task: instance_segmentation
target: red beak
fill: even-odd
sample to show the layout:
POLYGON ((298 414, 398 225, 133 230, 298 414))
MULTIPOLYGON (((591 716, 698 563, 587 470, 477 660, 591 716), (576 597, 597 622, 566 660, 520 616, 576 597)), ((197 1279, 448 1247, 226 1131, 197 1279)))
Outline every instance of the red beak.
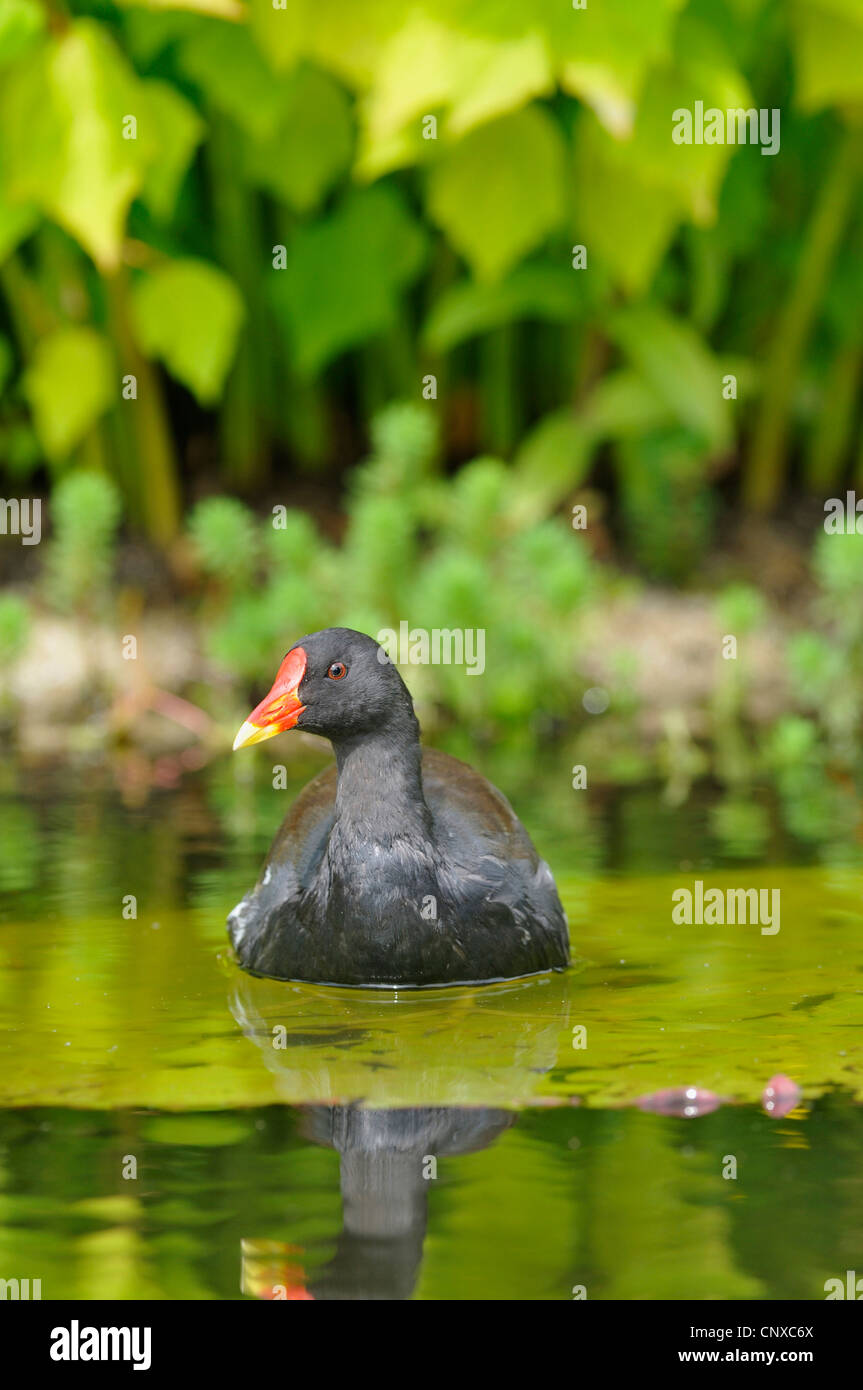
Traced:
POLYGON ((234 750, 263 741, 279 733, 293 728, 305 707, 300 701, 297 692, 306 670, 307 656, 303 648, 297 647, 288 653, 280 667, 273 685, 268 694, 252 712, 237 734, 233 746, 234 750))

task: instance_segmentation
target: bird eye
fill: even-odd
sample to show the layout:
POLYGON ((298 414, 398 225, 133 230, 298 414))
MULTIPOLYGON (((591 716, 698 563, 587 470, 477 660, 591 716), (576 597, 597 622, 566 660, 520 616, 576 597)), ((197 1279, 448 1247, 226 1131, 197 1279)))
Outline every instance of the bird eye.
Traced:
POLYGON ((327 672, 327 676, 333 680, 341 680, 347 675, 347 668, 344 663, 337 661, 330 665, 327 672))

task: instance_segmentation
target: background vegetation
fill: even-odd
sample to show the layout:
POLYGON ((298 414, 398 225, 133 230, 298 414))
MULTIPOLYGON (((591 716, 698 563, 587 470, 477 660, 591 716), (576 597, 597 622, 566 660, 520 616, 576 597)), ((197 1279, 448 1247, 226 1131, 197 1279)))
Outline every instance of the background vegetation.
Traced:
MULTIPOLYGON (((786 694, 764 716, 774 732, 759 753, 780 775, 851 763, 858 752, 862 647, 857 582, 863 542, 823 534, 811 567, 776 581, 759 568, 765 524, 746 534, 746 516, 779 518, 803 553, 828 497, 863 482, 860 438, 863 12, 857 0, 605 0, 579 12, 562 0, 285 1, 195 0, 138 4, 5 0, 0 15, 0 431, 6 496, 45 495, 48 542, 35 557, 6 536, 3 566, 13 591, 0 602, 0 655, 14 667, 46 612, 129 628, 159 601, 194 617, 220 686, 185 691, 221 718, 220 689, 240 707, 291 636, 335 620, 373 631, 388 624, 486 627, 495 637, 487 676, 474 682, 441 667, 414 672, 428 719, 530 744, 586 717, 574 700, 593 680, 581 640, 592 619, 645 580, 685 590, 707 578, 720 631, 779 633, 786 694), (694 104, 779 108, 782 150, 671 143, 671 112, 694 104), (747 557, 727 553, 741 534, 755 535, 747 557), (587 506, 587 530, 571 528, 572 505, 587 506), (288 507, 283 530, 272 527, 272 507, 288 507)), ((706 731, 713 767, 727 780, 743 775, 748 672, 745 661, 730 675, 720 663, 702 729, 665 710, 656 757, 682 788, 705 764, 695 745, 706 731)), ((618 776, 645 771, 633 661, 613 643, 602 681, 614 695, 602 755, 618 776)))

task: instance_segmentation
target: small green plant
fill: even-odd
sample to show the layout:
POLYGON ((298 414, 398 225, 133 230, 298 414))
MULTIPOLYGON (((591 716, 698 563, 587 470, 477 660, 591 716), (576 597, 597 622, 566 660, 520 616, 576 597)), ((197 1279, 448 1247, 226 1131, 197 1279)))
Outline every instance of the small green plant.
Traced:
POLYGON ((25 599, 15 594, 0 595, 0 667, 5 668, 12 665, 23 654, 28 642, 30 631, 30 609, 25 599))
POLYGON ((860 600, 860 577, 863 572, 863 535, 821 533, 815 543, 812 566, 820 591, 812 613, 821 630, 807 630, 796 634, 789 640, 788 657, 793 686, 799 707, 815 716, 826 732, 831 755, 846 765, 852 765, 858 756, 863 712, 863 605, 860 600))
POLYGON ((421 406, 398 404, 382 412, 372 424, 373 454, 354 473, 344 542, 337 548, 325 540, 309 517, 292 510, 259 523, 242 503, 222 497, 198 505, 189 528, 204 574, 216 582, 217 591, 204 598, 214 612, 207 636, 209 655, 222 666, 259 683, 269 678, 288 641, 321 627, 344 624, 376 635, 384 628, 483 630, 487 646, 483 674, 469 677, 464 665, 413 665, 406 674, 428 717, 451 723, 466 721, 490 736, 510 732, 530 741, 538 736, 538 715, 569 721, 579 713, 572 700, 580 613, 597 587, 597 573, 582 538, 556 516, 526 524, 514 521, 508 507, 509 467, 497 459, 475 460, 451 479, 442 478, 435 469, 436 439, 428 414, 421 406))
POLYGON ((91 608, 104 599, 114 564, 116 536, 121 514, 121 505, 116 487, 105 475, 84 471, 67 475, 57 484, 52 496, 49 513, 53 527, 53 536, 47 547, 45 578, 47 597, 57 609, 64 612, 91 608))
POLYGON ((238 590, 248 586, 254 574, 257 545, 254 521, 247 507, 231 497, 214 497, 199 503, 192 512, 189 523, 189 533, 205 574, 221 583, 229 590, 238 590))

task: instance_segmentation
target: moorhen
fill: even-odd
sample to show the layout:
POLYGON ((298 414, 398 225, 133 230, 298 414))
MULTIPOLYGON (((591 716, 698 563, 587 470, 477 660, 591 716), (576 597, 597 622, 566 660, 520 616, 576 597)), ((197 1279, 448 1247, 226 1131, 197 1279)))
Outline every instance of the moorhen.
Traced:
POLYGON ((373 638, 348 628, 330 628, 302 638, 285 656, 271 690, 238 731, 235 750, 295 727, 330 739, 337 764, 314 778, 290 809, 272 845, 257 884, 228 917, 229 934, 240 965, 251 973, 281 979, 351 986, 412 987, 493 982, 565 968, 570 960, 567 924, 551 873, 503 795, 467 764, 440 752, 421 748, 412 699, 396 667, 373 638))

